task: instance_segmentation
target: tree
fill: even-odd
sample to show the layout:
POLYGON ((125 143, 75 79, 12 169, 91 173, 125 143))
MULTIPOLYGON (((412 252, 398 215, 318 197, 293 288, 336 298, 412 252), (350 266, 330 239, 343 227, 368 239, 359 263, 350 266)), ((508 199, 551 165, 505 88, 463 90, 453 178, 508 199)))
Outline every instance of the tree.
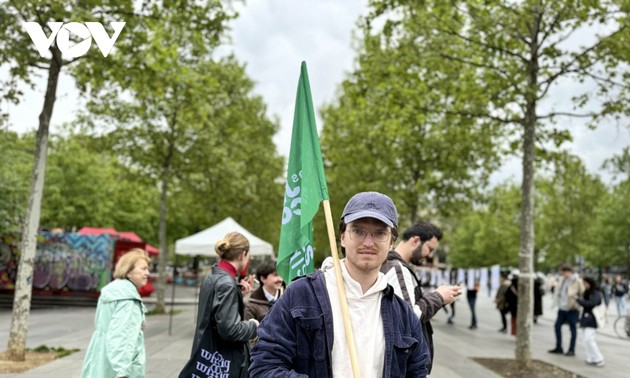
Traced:
MULTIPOLYGON (((322 107, 323 124, 321 143, 331 195, 334 213, 340 214, 343 203, 358 191, 374 190, 389 194, 397 205, 400 227, 404 228, 421 218, 443 218, 455 214, 470 201, 478 197, 481 189, 487 184, 489 173, 498 166, 498 146, 495 142, 498 129, 494 123, 474 120, 459 113, 480 111, 490 99, 484 93, 474 88, 475 70, 455 63, 439 74, 427 68, 437 60, 420 64, 415 53, 410 53, 413 43, 412 39, 398 38, 388 22, 382 31, 375 32, 369 19, 361 23, 362 41, 357 61, 358 67, 343 81, 337 101, 322 107), (453 101, 461 87, 467 87, 467 101, 453 101), (427 107, 435 111, 430 114, 426 112, 427 107)), ((318 259, 322 258, 321 251, 327 249, 325 231, 321 223, 317 221, 315 242, 318 259)))
MULTIPOLYGON (((397 40, 411 42, 400 47, 410 46, 409 52, 419 64, 426 62, 425 69, 435 71, 437 76, 452 66, 462 64, 475 69, 477 80, 467 81, 455 97, 458 102, 467 101, 469 85, 490 98, 485 109, 478 112, 463 109, 457 113, 477 120, 492 120, 504 126, 516 146, 520 144, 523 164, 521 224, 519 293, 530 293, 519 297, 517 343, 515 353, 520 368, 527 369, 531 366, 530 334, 534 239, 534 163, 537 145, 541 149, 547 141, 555 141, 558 145, 570 137, 567 132, 554 127, 557 118, 567 116, 588 118, 598 121, 606 115, 628 115, 629 77, 621 74, 628 59, 628 45, 625 37, 628 26, 627 5, 614 0, 593 2, 532 0, 513 2, 501 0, 483 1, 474 0, 449 2, 438 1, 404 2, 393 0, 372 1, 373 11, 365 20, 372 25, 383 24, 397 40), (596 88, 597 101, 588 102, 593 91, 576 92, 573 98, 574 108, 557 110, 554 106, 543 108, 543 100, 547 99, 553 86, 560 84, 563 80, 587 81, 596 88), (598 31, 592 39, 581 38, 576 46, 577 35, 588 27, 598 31), (590 110, 579 111, 588 105, 590 110)), ((423 113, 432 114, 431 108, 422 108, 423 113)))
POLYGON ((24 211, 27 203, 28 183, 28 172, 32 165, 33 154, 32 153, 32 147, 34 140, 34 135, 30 134, 21 136, 14 132, 0 130, 0 151, 2 151, 2 159, 0 159, 0 235, 5 233, 19 230, 21 224, 23 224, 24 211))
POLYGON ((106 23, 116 17, 116 11, 120 9, 130 9, 132 2, 128 1, 122 3, 106 1, 97 6, 93 4, 73 1, 59 2, 38 1, 32 2, 17 2, 1 1, 0 6, 0 65, 9 66, 10 78, 2 86, 2 99, 18 103, 21 99, 21 94, 16 86, 21 82, 34 87, 35 70, 43 70, 47 76, 47 83, 42 111, 39 116, 39 123, 36 139, 35 157, 31 177, 31 183, 25 217, 22 229, 20 248, 21 253, 15 289, 15 294, 7 353, 9 360, 24 360, 28 318, 30 313, 31 283, 44 184, 49 127, 55 102, 59 76, 63 68, 79 60, 79 58, 65 59, 56 42, 51 44, 49 51, 51 56, 43 57, 32 47, 32 41, 22 27, 23 23, 38 20, 49 36, 52 30, 44 23, 50 21, 79 19, 85 21, 93 21, 106 23), (92 7, 103 11, 97 17, 92 14, 92 7))
MULTIPOLYGON (((280 173, 281 159, 277 156, 271 139, 278 126, 267 119, 261 98, 252 95, 253 83, 245 75, 244 68, 230 56, 216 61, 211 56, 217 41, 208 41, 203 49, 199 46, 190 46, 188 41, 206 38, 205 30, 180 27, 184 30, 163 29, 161 23, 153 26, 147 42, 152 47, 135 56, 139 63, 145 66, 145 70, 134 72, 133 77, 118 70, 111 70, 108 81, 94 80, 86 72, 80 75, 80 86, 90 92, 92 100, 89 105, 90 114, 99 117, 95 124, 106 123, 117 128, 111 134, 114 141, 113 148, 122 156, 128 169, 159 188, 159 229, 160 251, 158 266, 157 302, 156 311, 164 313, 168 235, 168 213, 170 198, 196 199, 192 207, 209 202, 208 208, 199 208, 204 220, 220 214, 234 215, 233 209, 241 209, 253 201, 259 201, 275 191, 280 199, 279 185, 273 183, 280 173), (189 190, 201 190, 199 194, 191 196, 189 190), (129 99, 120 96, 121 91, 129 94, 129 99), (254 154, 257 158, 253 162, 248 162, 254 154), (189 192, 178 197, 177 192, 189 192)), ((175 12, 161 15, 163 19, 181 17, 175 12)), ((274 214, 280 214, 281 199, 277 201, 278 211, 274 214)), ((269 219, 266 212, 257 219, 269 219)), ((181 214, 183 219, 190 218, 192 214, 181 214)), ((253 206, 249 209, 260 209, 265 207, 253 206)))
MULTIPOLYGON (((93 51, 81 57, 69 58, 62 53, 55 39, 49 47, 50 56, 41 57, 32 45, 32 41, 22 27, 24 22, 37 21, 47 35, 51 35, 51 29, 46 23, 50 21, 95 21, 107 26, 112 21, 126 21, 128 26, 116 42, 116 48, 120 50, 119 56, 132 58, 148 46, 141 44, 149 33, 145 26, 150 23, 158 23, 162 16, 175 12, 182 16, 177 19, 170 19, 191 28, 203 28, 206 38, 190 39, 190 52, 194 54, 208 39, 218 41, 216 30, 222 31, 227 16, 218 2, 189 2, 185 1, 163 2, 146 1, 139 4, 130 0, 117 1, 109 0, 96 2, 62 1, 51 2, 38 0, 31 2, 0 2, 0 64, 8 67, 11 76, 0 87, 3 100, 18 102, 22 98, 17 86, 21 82, 33 86, 37 70, 41 69, 48 75, 43 108, 40 115, 36 141, 36 148, 27 211, 22 231, 21 251, 8 347, 8 359, 23 360, 24 356, 31 295, 31 280, 41 207, 48 140, 48 132, 54 106, 59 75, 64 67, 75 67, 69 73, 76 75, 87 73, 96 79, 113 70, 112 66, 120 61, 116 59, 105 59, 93 51)), ((118 71, 133 76, 133 70, 124 70, 118 65, 118 71)), ((113 58, 114 54, 107 56, 113 58)))
POLYGON ((46 171, 47 183, 44 189, 41 223, 50 227, 60 227, 68 231, 89 225, 113 226, 111 215, 116 207, 114 192, 116 184, 117 167, 115 155, 95 152, 89 148, 89 137, 82 135, 64 137, 51 137, 47 168, 46 171))
POLYGON ((627 236, 627 231, 630 227, 630 148, 625 148, 622 153, 606 161, 604 166, 610 169, 621 181, 610 190, 602 199, 599 205, 594 209, 595 219, 588 233, 589 239, 588 251, 586 255, 589 261, 602 269, 617 265, 623 267, 630 273, 630 241, 627 236))
POLYGON ((488 266, 496 264, 513 267, 518 265, 518 259, 515 253, 519 247, 519 228, 520 218, 519 214, 520 202, 520 195, 519 188, 513 184, 506 183, 496 187, 487 195, 487 199, 483 202, 476 204, 474 209, 471 208, 469 212, 458 218, 451 224, 452 234, 447 234, 449 247, 447 259, 450 265, 461 267, 471 267, 488 266))
POLYGON ((563 263, 572 265, 577 261, 583 261, 587 248, 590 243, 589 232, 593 225, 594 221, 592 209, 598 209, 600 200, 606 193, 606 189, 600 179, 596 176, 587 172, 582 162, 575 156, 564 153, 558 156, 550 170, 542 173, 541 178, 536 180, 536 213, 535 226, 538 232, 535 244, 535 260, 541 267, 550 268, 555 268, 563 263))

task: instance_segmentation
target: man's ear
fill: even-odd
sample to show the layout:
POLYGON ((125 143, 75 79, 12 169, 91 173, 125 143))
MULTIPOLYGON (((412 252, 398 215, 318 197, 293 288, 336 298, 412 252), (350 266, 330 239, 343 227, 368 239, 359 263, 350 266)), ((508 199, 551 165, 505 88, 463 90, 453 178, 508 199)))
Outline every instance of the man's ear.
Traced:
POLYGON ((345 234, 346 234, 344 231, 342 234, 341 232, 340 238, 341 242, 341 246, 344 248, 346 248, 345 241, 345 234))

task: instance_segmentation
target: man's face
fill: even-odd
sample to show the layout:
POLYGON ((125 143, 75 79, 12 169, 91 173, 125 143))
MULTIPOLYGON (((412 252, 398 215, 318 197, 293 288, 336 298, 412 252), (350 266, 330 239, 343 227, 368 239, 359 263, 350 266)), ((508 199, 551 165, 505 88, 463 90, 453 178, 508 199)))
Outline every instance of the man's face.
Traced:
POLYGON ((567 278, 571 277, 572 273, 572 271, 570 270, 563 270, 562 272, 564 277, 567 278))
POLYGON ((392 236, 390 228, 382 222, 373 218, 362 218, 348 224, 345 231, 341 236, 341 245, 346 249, 346 266, 352 275, 354 273, 368 273, 379 270, 382 263, 386 260, 388 251, 392 249, 392 236))
POLYGON ((261 277, 262 284, 266 291, 271 294, 275 294, 282 286, 283 280, 278 274, 277 272, 273 272, 265 277, 261 277))
POLYGON ((427 257, 432 257, 434 252, 438 248, 439 242, 435 236, 433 238, 425 242, 422 241, 419 236, 415 236, 414 241, 417 245, 412 252, 410 262, 415 265, 421 265, 427 257))

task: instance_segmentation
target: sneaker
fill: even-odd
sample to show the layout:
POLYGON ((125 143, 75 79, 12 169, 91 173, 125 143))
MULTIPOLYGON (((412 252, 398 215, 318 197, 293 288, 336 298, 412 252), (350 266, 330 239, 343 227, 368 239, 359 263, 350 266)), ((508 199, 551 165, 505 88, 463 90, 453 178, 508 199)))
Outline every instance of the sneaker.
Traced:
POLYGON ((572 350, 567 351, 564 355, 567 356, 575 356, 575 352, 572 350))
POLYGON ((507 333, 507 329, 506 328, 502 328, 498 330, 498 332, 505 333, 507 333))
POLYGON ((548 351, 548 353, 557 354, 563 354, 563 353, 562 349, 558 348, 554 348, 554 349, 548 351))
POLYGON ((604 361, 602 360, 600 361, 599 361, 593 364, 595 366, 599 367, 603 367, 604 365, 604 361))

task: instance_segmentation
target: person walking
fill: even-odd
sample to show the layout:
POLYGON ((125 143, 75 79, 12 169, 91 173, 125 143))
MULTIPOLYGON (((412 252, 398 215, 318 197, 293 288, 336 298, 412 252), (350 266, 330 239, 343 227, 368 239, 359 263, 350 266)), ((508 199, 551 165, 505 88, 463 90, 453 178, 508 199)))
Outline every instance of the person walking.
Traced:
POLYGON ((533 321, 536 325, 538 317, 543 316, 543 311, 542 298, 545 293, 544 284, 544 277, 538 276, 534 279, 533 292, 534 303, 533 310, 533 321))
POLYGON ((563 354, 562 343, 562 325, 566 323, 569 325, 571 336, 569 348, 564 354, 567 356, 575 356, 575 346, 577 334, 577 323, 579 315, 579 305, 576 299, 584 293, 584 287, 582 281, 579 277, 573 274, 573 269, 569 266, 564 266, 561 268, 562 274, 555 296, 558 307, 558 311, 556 321, 554 326, 556 339, 556 343, 555 348, 548 351, 549 353, 558 354, 563 354))
POLYGON ((477 329, 477 322, 476 311, 475 307, 476 307, 477 294, 479 290, 479 285, 478 281, 475 281, 473 287, 467 290, 467 299, 471 313, 471 325, 467 328, 471 329, 477 329))
POLYGON ((113 274, 114 280, 102 288, 97 305, 95 319, 95 329, 83 361, 81 377, 86 378, 107 378, 118 377, 141 378, 145 376, 145 351, 144 338, 145 308, 137 290, 148 282, 150 260, 146 252, 141 249, 133 249, 121 257, 117 263, 113 274))
POLYGON ((610 278, 606 277, 605 277, 602 282, 601 286, 600 287, 600 291, 602 292, 605 305, 606 311, 607 312, 609 306, 611 293, 612 290, 612 286, 610 282, 610 278))
POLYGON ((515 337, 517 329, 518 297, 518 282, 519 278, 517 274, 512 274, 510 285, 505 295, 507 306, 507 310, 510 314, 511 328, 510 334, 515 337))
POLYGON ((455 305, 456 301, 452 301, 454 302, 450 303, 450 310, 449 312, 448 307, 444 306, 443 308, 447 315, 447 324, 452 325, 454 325, 455 309, 455 305))
POLYGON ((423 264, 426 258, 432 257, 434 252, 437 248, 442 237, 442 230, 431 222, 420 221, 405 230, 402 235, 402 240, 395 249, 389 252, 386 260, 379 270, 384 274, 388 283, 394 288, 394 293, 408 303, 422 322, 423 332, 427 341, 431 355, 431 362, 429 366, 429 375, 431 371, 432 364, 435 359, 434 353, 431 320, 438 311, 446 304, 452 304, 455 299, 461 292, 460 287, 443 285, 430 293, 424 294, 420 283, 412 265, 418 266, 423 264))
POLYGON ((260 323, 279 298, 282 292, 283 286, 283 279, 278 275, 275 261, 267 261, 257 268, 256 274, 256 278, 260 284, 259 288, 252 292, 246 305, 245 320, 255 319, 260 323))
POLYGON ((251 377, 352 377, 353 373, 347 342, 354 342, 359 368, 358 375, 363 378, 380 377, 427 377, 430 356, 419 318, 405 301, 396 295, 380 269, 397 236, 398 216, 394 203, 388 196, 375 192, 361 192, 352 197, 344 208, 338 228, 341 241, 341 250, 345 258, 339 262, 343 281, 338 283, 331 257, 325 259, 320 270, 294 280, 267 315, 258 331, 259 340, 253 348, 250 372, 251 377), (348 312, 354 339, 347 341, 339 299, 339 285, 344 285, 347 298, 348 312))
POLYGON ((602 303, 602 295, 596 284, 595 280, 590 277, 583 278, 584 292, 582 296, 577 298, 577 302, 582 306, 582 313, 580 319, 580 325, 584 330, 584 339, 583 343, 585 351, 587 364, 600 367, 604 366, 604 358, 599 349, 596 339, 596 330, 599 325, 592 309, 602 303))
POLYGON ((495 301, 496 307, 500 313, 502 323, 502 327, 498 331, 503 333, 507 333, 507 322, 506 315, 509 311, 508 310, 508 304, 506 298, 506 294, 509 289, 511 285, 511 281, 508 277, 508 273, 505 271, 500 272, 501 282, 500 287, 499 287, 495 296, 495 301))
POLYGON ((221 377, 238 378, 248 377, 249 355, 249 346, 248 341, 255 338, 259 323, 256 319, 244 320, 244 307, 243 297, 252 289, 245 278, 237 283, 249 265, 250 256, 249 251, 250 245, 248 239, 238 232, 231 232, 215 243, 215 251, 221 259, 206 276, 200 289, 197 319, 192 347, 191 358, 180 373, 179 378, 188 378, 196 376, 206 376, 211 373, 221 377))

